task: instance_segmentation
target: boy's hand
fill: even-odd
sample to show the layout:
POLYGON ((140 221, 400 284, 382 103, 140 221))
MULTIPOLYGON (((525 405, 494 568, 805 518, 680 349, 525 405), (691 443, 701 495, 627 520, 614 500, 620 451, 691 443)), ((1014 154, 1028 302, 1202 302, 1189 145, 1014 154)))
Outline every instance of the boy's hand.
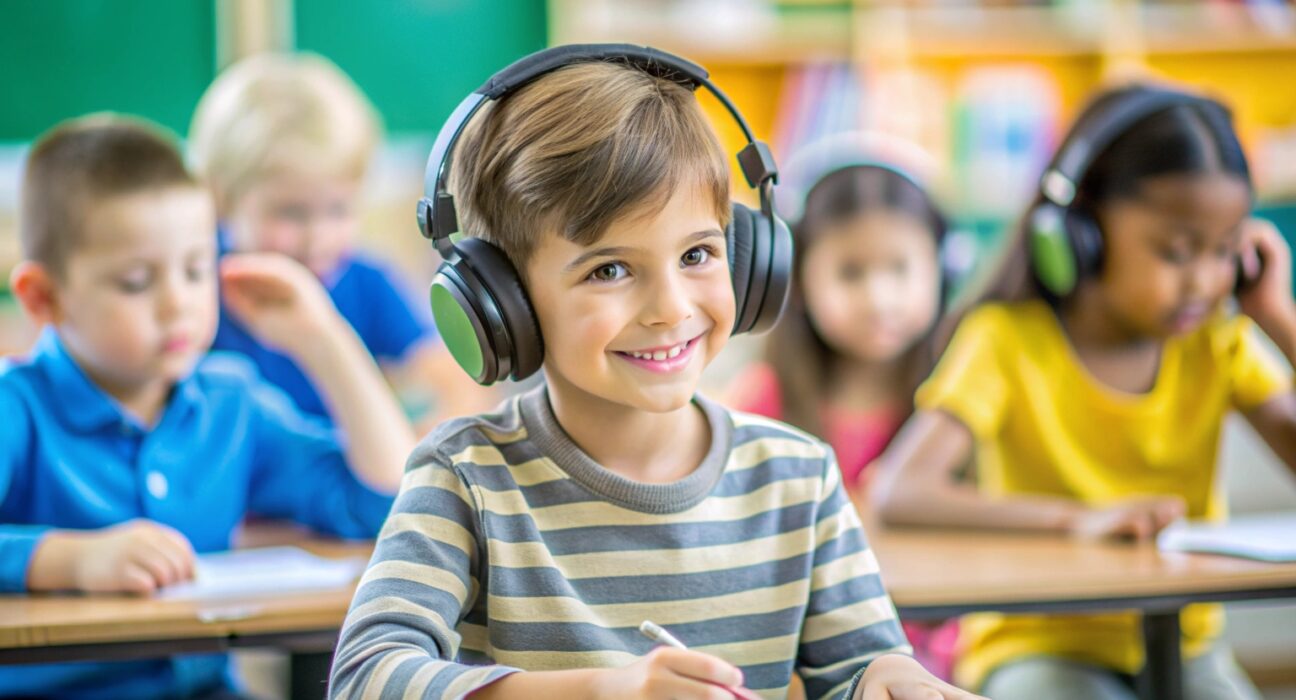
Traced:
POLYGON ((936 678, 911 657, 898 654, 887 654, 874 660, 867 668, 852 700, 987 700, 982 697, 957 688, 936 678))
POLYGON ((272 253, 246 253, 229 255, 222 259, 220 269, 222 296, 228 308, 260 341, 297 357, 321 340, 320 336, 343 321, 320 281, 306 268, 289 257, 272 253))
POLYGON ((1284 331, 1290 332, 1296 323, 1296 302, 1292 297, 1291 252, 1284 238, 1271 222, 1258 218, 1252 218, 1243 223, 1241 250, 1241 267, 1249 279, 1237 296, 1242 312, 1254 319, 1270 337, 1280 338, 1284 331))
POLYGON ((28 574, 28 585, 31 590, 76 590, 90 592, 148 594, 168 585, 193 578, 195 557, 191 544, 183 535, 169 527, 146 519, 138 519, 95 531, 52 531, 43 538, 33 555, 28 574))
POLYGON ((1073 535, 1085 539, 1127 538, 1138 540, 1151 539, 1172 522, 1184 516, 1186 512, 1186 505, 1181 498, 1173 496, 1151 496, 1128 499, 1106 507, 1086 509, 1071 520, 1069 529, 1073 535))
POLYGON ((658 647, 637 662, 625 667, 600 671, 594 684, 593 696, 599 700, 732 700, 749 696, 741 695, 742 674, 737 668, 715 657, 696 651, 658 647))

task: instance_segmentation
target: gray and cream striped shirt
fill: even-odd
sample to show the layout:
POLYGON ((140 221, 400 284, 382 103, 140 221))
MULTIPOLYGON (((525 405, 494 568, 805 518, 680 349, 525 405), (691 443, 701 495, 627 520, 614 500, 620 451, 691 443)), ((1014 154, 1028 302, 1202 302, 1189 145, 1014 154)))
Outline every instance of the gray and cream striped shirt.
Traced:
POLYGON ((871 658, 909 649, 829 447, 783 424, 727 410, 701 397, 695 400, 709 420, 713 442, 700 467, 679 482, 658 485, 633 482, 602 468, 576 446, 556 422, 543 386, 505 404, 499 413, 451 421, 428 436, 412 456, 399 495, 347 616, 334 662, 330 692, 332 698, 459 698, 511 672, 625 666, 653 647, 636 629, 647 618, 667 628, 688 646, 740 666, 749 688, 768 698, 784 696, 794 670, 803 677, 810 698, 843 698, 871 658))

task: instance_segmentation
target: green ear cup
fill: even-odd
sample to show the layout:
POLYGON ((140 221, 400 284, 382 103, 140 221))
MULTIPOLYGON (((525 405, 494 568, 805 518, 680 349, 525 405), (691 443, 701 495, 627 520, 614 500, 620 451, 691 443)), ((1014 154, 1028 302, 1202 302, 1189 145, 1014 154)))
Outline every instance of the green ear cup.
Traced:
POLYGON ((432 311, 438 332, 455 361, 471 376, 480 382, 484 372, 484 356, 477 330, 460 302, 443 281, 438 280, 431 285, 430 295, 432 311))
POLYGON ((1077 263, 1065 229, 1065 215, 1060 208, 1050 205, 1042 205, 1031 215, 1030 252, 1031 262, 1038 278, 1045 287, 1056 296, 1063 297, 1069 294, 1076 286, 1078 273, 1077 263))

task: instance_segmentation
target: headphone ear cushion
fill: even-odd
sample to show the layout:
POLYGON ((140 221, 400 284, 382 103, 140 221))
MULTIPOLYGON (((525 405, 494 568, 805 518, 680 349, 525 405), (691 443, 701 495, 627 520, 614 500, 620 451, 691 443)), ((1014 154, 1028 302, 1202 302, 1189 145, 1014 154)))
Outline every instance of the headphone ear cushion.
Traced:
POLYGON ((483 239, 468 236, 454 244, 461 257, 473 271, 484 289, 499 309, 509 341, 506 348, 500 349, 500 365, 510 378, 517 380, 525 379, 539 369, 543 359, 543 342, 534 311, 520 277, 512 263, 501 249, 483 239))
POLYGON ((750 330, 754 332, 763 332, 773 327, 781 316, 788 302, 792 281, 792 271, 795 264, 793 236, 789 227, 780 217, 772 216, 773 229, 770 234, 772 248, 764 274, 764 279, 759 282, 764 289, 762 307, 750 330))
POLYGON ((1067 209, 1066 218, 1066 229, 1075 253, 1077 270, 1080 277, 1096 274, 1101 266, 1103 250, 1103 241, 1101 232, 1096 220, 1087 212, 1073 206, 1067 209))
POLYGON ((735 332, 739 332, 737 325, 744 316, 748 305, 753 262, 754 237, 755 233, 753 221, 754 212, 743 204, 733 203, 731 209, 731 218, 725 233, 731 279, 735 297, 735 332))
POLYGON ((442 262, 429 291, 429 296, 433 317, 440 337, 457 364, 477 382, 483 384, 493 383, 498 377, 497 354, 487 314, 476 306, 472 292, 462 279, 461 271, 448 262, 442 262))
POLYGON ((1075 247, 1066 222, 1067 212, 1053 203, 1044 202, 1036 206, 1028 215, 1028 238, 1031 266, 1036 280, 1054 296, 1061 298, 1071 293, 1079 279, 1079 273, 1075 247))

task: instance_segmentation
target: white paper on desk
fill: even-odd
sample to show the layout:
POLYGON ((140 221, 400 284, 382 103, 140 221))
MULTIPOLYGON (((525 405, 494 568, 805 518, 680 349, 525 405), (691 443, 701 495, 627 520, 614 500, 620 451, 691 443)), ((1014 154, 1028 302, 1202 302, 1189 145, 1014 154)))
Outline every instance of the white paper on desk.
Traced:
POLYGON ((193 600, 221 599, 293 593, 339 588, 350 584, 364 569, 365 562, 362 558, 332 559, 317 556, 297 547, 279 546, 205 554, 197 556, 195 579, 162 589, 156 597, 164 599, 193 600))
POLYGON ((1296 561, 1296 511, 1238 516, 1226 523, 1184 522, 1173 523, 1158 535, 1158 547, 1164 551, 1181 551, 1222 554, 1274 562, 1296 561))

